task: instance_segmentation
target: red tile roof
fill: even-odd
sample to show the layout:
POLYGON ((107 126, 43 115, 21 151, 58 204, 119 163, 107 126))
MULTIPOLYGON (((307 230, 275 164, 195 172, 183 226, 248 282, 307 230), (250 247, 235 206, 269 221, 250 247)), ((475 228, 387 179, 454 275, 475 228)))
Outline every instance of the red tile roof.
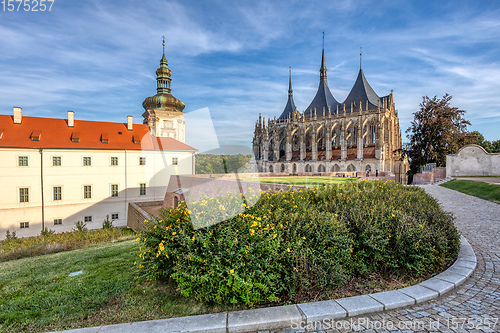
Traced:
POLYGON ((196 149, 173 138, 157 138, 150 134, 148 125, 138 124, 133 124, 133 131, 128 131, 126 123, 118 123, 75 120, 74 127, 68 127, 67 119, 60 119, 22 116, 22 124, 14 124, 13 116, 5 115, 0 115, 0 147, 25 148, 41 148, 84 149, 104 149, 111 150, 115 149, 148 150, 196 151, 196 149), (39 141, 32 141, 33 136, 39 136, 39 141), (102 138, 107 138, 109 143, 103 143, 102 138), (141 142, 137 145, 133 140, 141 142))

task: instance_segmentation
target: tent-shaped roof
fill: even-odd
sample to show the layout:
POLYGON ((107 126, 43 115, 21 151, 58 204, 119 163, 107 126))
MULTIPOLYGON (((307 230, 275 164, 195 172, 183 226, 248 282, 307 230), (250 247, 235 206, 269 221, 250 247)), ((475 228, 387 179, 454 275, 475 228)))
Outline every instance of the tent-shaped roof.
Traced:
POLYGON ((325 114, 328 114, 328 109, 330 106, 330 111, 333 113, 339 103, 333 96, 328 86, 327 77, 327 69, 325 64, 324 45, 324 35, 323 38, 323 42, 322 59, 320 71, 320 81, 318 89, 316 94, 313 100, 304 112, 306 117, 309 118, 314 116, 315 108, 317 115, 323 115, 323 109, 325 110, 325 114))
POLYGON ((346 110, 350 110, 351 102, 355 106, 355 110, 359 110, 359 103, 361 102, 364 110, 366 107, 367 100, 370 107, 377 107, 380 98, 375 92, 369 84, 364 75, 362 69, 360 69, 359 73, 354 85, 346 99, 346 100, 342 103, 346 105, 346 110))

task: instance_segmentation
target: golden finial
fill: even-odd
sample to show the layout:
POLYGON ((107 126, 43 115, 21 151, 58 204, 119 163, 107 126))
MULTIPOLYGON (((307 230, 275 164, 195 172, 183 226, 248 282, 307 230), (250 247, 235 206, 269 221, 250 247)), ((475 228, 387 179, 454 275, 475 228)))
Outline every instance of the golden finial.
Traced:
POLYGON ((164 55, 165 43, 165 36, 164 35, 162 36, 163 40, 162 44, 163 48, 163 53, 164 55))

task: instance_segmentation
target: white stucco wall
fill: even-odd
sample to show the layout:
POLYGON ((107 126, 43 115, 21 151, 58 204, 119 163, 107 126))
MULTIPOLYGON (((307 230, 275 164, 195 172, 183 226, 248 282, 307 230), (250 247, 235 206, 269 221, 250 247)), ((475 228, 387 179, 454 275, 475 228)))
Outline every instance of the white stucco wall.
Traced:
MULTIPOLYGON (((193 174, 193 152, 175 151, 111 150, 43 149, 43 182, 45 217, 45 227, 57 231, 70 231, 76 221, 83 221, 85 216, 92 216, 92 222, 87 223, 88 228, 100 228, 107 215, 118 213, 118 219, 112 223, 116 226, 126 226, 128 202, 163 200, 170 176, 176 174, 193 174), (53 189, 56 185, 62 187, 62 200, 53 200, 53 189), (84 185, 92 185, 92 199, 84 199, 84 185), (118 184, 118 197, 111 197, 111 184, 118 184), (53 156, 61 156, 62 166, 52 166, 53 156), (83 166, 83 157, 91 157, 92 166, 83 166), (140 195, 140 183, 146 183, 146 195, 140 195), (111 166, 111 157, 118 157, 118 166, 111 166), (146 166, 138 164, 140 157, 146 157, 146 166), (63 225, 54 225, 54 219, 63 219, 63 225), (172 164, 172 158, 178 158, 178 166, 172 164)), ((22 237, 38 235, 42 228, 41 159, 40 149, 0 148, 0 239, 4 239, 7 230, 16 231, 17 235, 22 237), (20 203, 19 188, 29 188, 29 203, 20 203), (18 166, 18 156, 28 156, 28 166, 18 166), (29 229, 20 229, 20 222, 29 222, 29 229)))
POLYGON ((486 152, 483 147, 473 144, 462 147, 456 154, 447 155, 446 160, 446 175, 452 177, 457 176, 500 176, 500 154, 491 154, 486 152))

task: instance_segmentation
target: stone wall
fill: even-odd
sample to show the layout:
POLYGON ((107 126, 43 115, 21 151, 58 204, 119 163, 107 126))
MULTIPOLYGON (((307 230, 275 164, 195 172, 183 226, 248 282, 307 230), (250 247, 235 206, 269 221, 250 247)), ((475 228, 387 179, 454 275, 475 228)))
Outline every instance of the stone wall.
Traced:
POLYGON ((155 206, 162 205, 162 201, 152 201, 148 202, 129 203, 128 213, 127 220, 127 227, 132 229, 137 232, 141 230, 145 220, 151 218, 150 214, 149 214, 143 209, 141 207, 155 206))
POLYGON ((423 184, 434 183, 440 179, 445 179, 446 177, 446 168, 444 167, 436 167, 429 171, 423 171, 420 173, 414 174, 413 179, 413 183, 411 184, 423 184))
POLYGON ((500 176, 500 153, 487 153, 483 147, 473 144, 462 147, 456 154, 447 155, 446 162, 447 175, 452 177, 467 176, 500 176))

